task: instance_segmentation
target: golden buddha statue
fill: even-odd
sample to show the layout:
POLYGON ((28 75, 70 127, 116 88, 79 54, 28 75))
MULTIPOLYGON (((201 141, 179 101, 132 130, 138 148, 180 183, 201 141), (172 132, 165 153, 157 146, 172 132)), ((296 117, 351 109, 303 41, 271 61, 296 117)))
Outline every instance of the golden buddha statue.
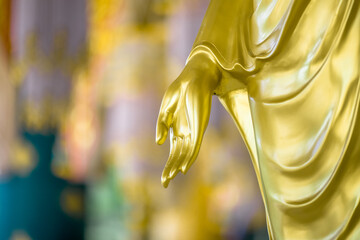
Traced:
POLYGON ((360 128, 359 103, 360 15, 360 0, 355 0, 212 0, 210 4, 184 70, 166 91, 160 110, 157 127, 157 143, 162 145, 170 131, 170 155, 162 175, 162 183, 166 187, 179 171, 185 173, 197 157, 210 114, 211 97, 215 93, 233 118, 249 150, 257 176, 267 215, 268 231, 271 239, 360 239, 360 128))

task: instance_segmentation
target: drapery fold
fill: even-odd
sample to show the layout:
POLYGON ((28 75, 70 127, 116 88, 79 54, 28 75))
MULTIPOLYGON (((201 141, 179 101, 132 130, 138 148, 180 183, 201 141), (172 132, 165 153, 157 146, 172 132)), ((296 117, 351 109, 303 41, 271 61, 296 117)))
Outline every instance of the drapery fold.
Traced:
POLYGON ((360 192, 360 183, 357 177, 360 170, 358 160, 360 156, 358 107, 359 97, 360 22, 359 1, 354 0, 330 1, 321 0, 311 1, 286 0, 262 1, 225 1, 213 0, 210 4, 192 51, 189 58, 203 50, 215 58, 223 73, 221 83, 215 92, 238 126, 251 154, 266 208, 270 235, 275 239, 331 239, 335 238, 356 239, 360 238, 359 221, 354 217, 358 207, 360 192))

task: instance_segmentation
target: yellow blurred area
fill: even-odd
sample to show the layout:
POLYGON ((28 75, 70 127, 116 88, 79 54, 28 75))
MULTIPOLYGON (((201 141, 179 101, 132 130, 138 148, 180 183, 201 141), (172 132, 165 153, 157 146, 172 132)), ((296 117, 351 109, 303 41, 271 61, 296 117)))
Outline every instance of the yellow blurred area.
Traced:
MULTIPOLYGON (((31 146, 25 141, 14 141, 22 143, 11 157, 1 155, 2 159, 9 159, 0 177, 6 180, 10 175, 21 176, 21 181, 30 181, 42 168, 44 161, 42 148, 50 147, 47 163, 53 177, 74 184, 85 186, 85 193, 69 187, 56 194, 61 210, 74 219, 84 217, 84 239, 144 239, 163 240, 240 239, 267 239, 266 226, 263 206, 254 171, 245 146, 232 120, 214 97, 211 118, 198 160, 186 176, 178 176, 166 190, 161 186, 160 177, 169 149, 168 143, 161 147, 155 145, 155 124, 163 93, 180 72, 190 51, 209 2, 205 0, 85 0, 87 21, 85 25, 74 22, 68 26, 77 24, 77 28, 86 28, 86 39, 77 50, 71 50, 71 35, 78 31, 63 31, 64 35, 53 33, 62 43, 58 55, 46 52, 47 48, 41 45, 41 34, 48 34, 46 30, 29 32, 24 38, 24 42, 37 39, 25 46, 20 47, 13 43, 12 51, 24 48, 24 54, 18 54, 7 60, 10 64, 0 61, 0 66, 13 75, 5 81, 18 82, 16 89, 17 102, 15 120, 9 118, 2 131, 14 121, 18 132, 24 131, 31 146), (42 143, 31 136, 55 136, 54 145, 48 146, 50 139, 42 143), (38 72, 47 76, 42 79, 38 72), (63 86, 61 80, 69 84, 63 86), (68 76, 70 80, 62 80, 68 76)), ((24 220, 19 226, 11 230, 14 239, 38 239, 32 225, 26 225, 24 220)), ((33 185, 29 184, 25 188, 40 189, 37 184, 48 181, 42 174, 33 185)), ((59 4, 69 12, 73 7, 71 2, 59 4)), ((29 12, 34 10, 22 0, 16 4, 25 4, 29 12)), ((36 194, 51 195, 45 191, 36 190, 36 194)), ((16 10, 12 18, 21 17, 16 10)), ((39 4, 43 2, 31 0, 32 4, 39 4)), ((5 79, 0 77, 0 85, 5 79)))

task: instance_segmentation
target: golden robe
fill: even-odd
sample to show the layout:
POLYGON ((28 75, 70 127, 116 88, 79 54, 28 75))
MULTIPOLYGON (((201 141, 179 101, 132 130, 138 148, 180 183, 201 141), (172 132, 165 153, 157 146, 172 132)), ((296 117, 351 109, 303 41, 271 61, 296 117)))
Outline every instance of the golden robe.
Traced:
POLYGON ((213 56, 222 71, 221 83, 215 92, 236 123, 249 149, 262 193, 267 215, 269 234, 272 239, 360 239, 360 117, 358 113, 359 96, 360 20, 360 0, 212 0, 210 4, 189 58, 201 51, 205 51, 213 56))

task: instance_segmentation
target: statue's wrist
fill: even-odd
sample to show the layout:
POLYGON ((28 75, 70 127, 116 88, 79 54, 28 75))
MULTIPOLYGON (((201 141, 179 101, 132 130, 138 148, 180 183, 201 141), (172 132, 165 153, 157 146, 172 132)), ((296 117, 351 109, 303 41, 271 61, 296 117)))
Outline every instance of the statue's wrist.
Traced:
POLYGON ((205 81, 210 84, 209 85, 210 88, 213 89, 217 86, 221 77, 221 72, 214 58, 211 54, 204 52, 200 52, 193 54, 188 60, 184 70, 189 70, 199 76, 201 76, 201 81, 205 81))

